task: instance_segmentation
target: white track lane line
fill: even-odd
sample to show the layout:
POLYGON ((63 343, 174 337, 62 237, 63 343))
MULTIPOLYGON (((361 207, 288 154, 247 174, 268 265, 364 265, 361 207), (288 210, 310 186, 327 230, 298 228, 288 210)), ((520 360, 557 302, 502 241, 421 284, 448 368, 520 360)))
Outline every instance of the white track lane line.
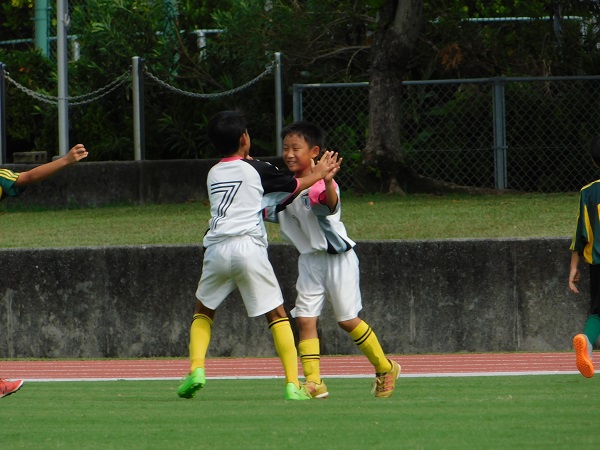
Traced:
MULTIPOLYGON (((399 378, 433 378, 456 377, 482 377, 547 375, 574 375, 580 373, 577 371, 536 371, 524 372, 520 371, 518 372, 485 372, 451 373, 423 373, 401 374, 399 378)), ((93 382, 108 381, 112 382, 117 381, 180 381, 182 377, 150 377, 142 378, 138 377, 126 378, 122 377, 118 378, 77 378, 32 378, 30 379, 22 378, 24 382, 77 382, 82 381, 93 382)), ((283 379, 283 376, 277 376, 267 375, 263 376, 257 375, 252 376, 222 376, 214 377, 206 376, 207 380, 231 380, 242 379, 246 380, 257 379, 283 379)), ((346 374, 344 375, 327 375, 326 378, 373 378, 373 374, 346 374)))

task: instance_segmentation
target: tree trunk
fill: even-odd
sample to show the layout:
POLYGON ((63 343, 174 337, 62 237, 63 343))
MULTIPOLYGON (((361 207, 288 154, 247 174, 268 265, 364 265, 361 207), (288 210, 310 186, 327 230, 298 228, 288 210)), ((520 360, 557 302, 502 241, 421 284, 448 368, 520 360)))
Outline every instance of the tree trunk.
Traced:
POLYGON ((379 12, 378 26, 371 51, 369 98, 369 133, 364 154, 363 162, 358 179, 364 190, 403 191, 407 189, 411 176, 410 168, 406 164, 402 148, 401 129, 401 104, 403 92, 402 82, 413 52, 421 28, 423 0, 387 0, 379 12))

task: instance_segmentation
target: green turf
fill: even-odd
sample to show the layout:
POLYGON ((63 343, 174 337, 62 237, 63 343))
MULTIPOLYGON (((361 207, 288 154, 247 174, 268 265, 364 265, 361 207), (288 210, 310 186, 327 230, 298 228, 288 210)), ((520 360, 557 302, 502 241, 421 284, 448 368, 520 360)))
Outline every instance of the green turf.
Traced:
POLYGON ((388 449, 399 448, 422 449, 555 449, 600 448, 600 434, 596 428, 600 417, 600 378, 585 379, 579 375, 540 376, 401 378, 393 398, 377 400, 370 395, 370 379, 327 379, 330 399, 299 402, 284 401, 282 379, 240 380, 210 380, 195 399, 186 400, 176 397, 177 381, 60 382, 28 383, 18 393, 0 400, 0 447, 8 449, 203 449, 388 449))
MULTIPOLYGON (((549 194, 448 195, 444 196, 422 195, 355 195, 346 192, 342 197, 342 216, 350 237, 355 240, 478 238, 571 236, 574 231, 578 205, 577 193, 549 194)), ((200 244, 210 217, 208 202, 164 205, 126 206, 48 211, 19 209, 5 203, 0 206, 1 247, 8 248, 64 247, 108 245, 183 244, 200 244)), ((266 224, 270 242, 282 242, 278 225, 266 224)))

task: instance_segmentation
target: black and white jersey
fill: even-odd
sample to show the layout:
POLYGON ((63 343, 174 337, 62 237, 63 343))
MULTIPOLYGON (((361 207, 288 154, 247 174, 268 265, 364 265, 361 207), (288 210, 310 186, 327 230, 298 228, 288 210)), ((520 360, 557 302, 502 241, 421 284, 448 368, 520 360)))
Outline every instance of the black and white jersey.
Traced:
POLYGON ((331 254, 338 254, 346 252, 356 245, 348 236, 344 225, 341 219, 341 204, 339 187, 335 184, 338 197, 338 201, 335 211, 330 211, 328 206, 324 204, 325 192, 325 184, 321 179, 310 188, 303 191, 290 202, 274 207, 267 208, 265 219, 271 222, 279 222, 282 235, 296 246, 299 252, 303 254, 325 251, 331 254))
POLYGON ((288 201, 298 189, 299 183, 292 175, 287 175, 275 166, 262 161, 245 159, 238 157, 223 158, 219 163, 212 167, 208 174, 207 185, 211 209, 211 217, 208 230, 204 237, 203 246, 207 247, 230 237, 247 235, 253 238, 262 245, 268 246, 267 237, 262 214, 264 208, 288 201))

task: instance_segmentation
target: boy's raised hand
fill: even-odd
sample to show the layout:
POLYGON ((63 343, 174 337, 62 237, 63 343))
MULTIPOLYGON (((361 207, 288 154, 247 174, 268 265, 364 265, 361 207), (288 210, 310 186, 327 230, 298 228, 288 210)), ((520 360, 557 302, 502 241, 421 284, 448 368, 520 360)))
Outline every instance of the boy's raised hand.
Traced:
POLYGON ((88 152, 85 148, 83 144, 78 144, 72 147, 67 155, 65 155, 66 162, 70 165, 78 162, 88 156, 88 152))
POLYGON ((313 172, 318 174, 321 179, 324 179, 328 176, 334 177, 332 176, 340 169, 341 157, 338 161, 338 154, 331 151, 325 151, 319 160, 314 167, 313 172))
POLYGON ((334 153, 332 157, 333 157, 334 161, 334 164, 332 168, 329 172, 324 178, 324 181, 327 182, 332 181, 335 176, 340 169, 342 160, 342 158, 338 156, 338 153, 334 153))

